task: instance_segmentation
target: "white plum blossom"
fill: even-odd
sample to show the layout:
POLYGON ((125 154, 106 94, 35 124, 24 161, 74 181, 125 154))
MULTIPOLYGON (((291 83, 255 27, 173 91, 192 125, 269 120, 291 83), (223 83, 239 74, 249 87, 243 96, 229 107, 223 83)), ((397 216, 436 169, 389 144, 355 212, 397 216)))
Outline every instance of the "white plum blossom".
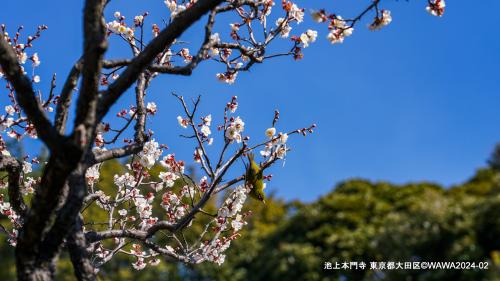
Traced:
POLYGON ((166 6, 167 6, 170 11, 170 12, 174 12, 176 10, 177 6, 177 4, 175 0, 165 0, 164 2, 166 6))
POLYGON ((22 52, 19 59, 20 64, 25 64, 28 58, 27 54, 24 52, 22 52))
POLYGON ((236 232, 242 229, 242 228, 246 223, 246 222, 242 220, 242 218, 241 214, 238 214, 235 219, 232 220, 231 225, 235 232, 236 232))
POLYGON ((134 22, 136 26, 142 25, 144 20, 144 16, 143 15, 139 15, 134 17, 134 22))
POLYGON ((317 31, 316 31, 309 29, 306 32, 301 34, 300 38, 302 45, 303 43, 303 48, 305 48, 309 46, 309 44, 315 42, 318 34, 317 31))
POLYGON ((22 169, 24 174, 27 174, 32 172, 32 164, 30 162, 24 161, 23 162, 22 169))
POLYGON ((100 147, 104 146, 105 143, 103 135, 100 133, 99 132, 96 136, 96 137, 94 142, 96 147, 100 147))
POLYGON ((211 35, 210 38, 210 42, 213 44, 221 43, 219 42, 221 41, 219 33, 215 33, 211 35))
POLYGON ((282 145, 278 146, 278 147, 276 151, 276 157, 280 159, 282 159, 286 156, 287 150, 287 149, 286 145, 282 145))
POLYGON ((230 123, 230 124, 226 130, 226 134, 225 135, 229 140, 234 141, 233 140, 239 143, 242 141, 241 133, 243 132, 244 128, 244 124, 243 120, 239 117, 237 117, 234 121, 230 123))
POLYGON ((86 180, 89 185, 91 185, 98 181, 100 176, 100 171, 99 173, 100 165, 98 164, 96 164, 87 169, 86 174, 86 180))
POLYGON ((2 123, 0 123, 0 129, 3 130, 4 130, 11 127, 14 123, 14 119, 10 117, 5 119, 4 119, 2 123))
POLYGON ((260 155, 263 157, 269 157, 271 154, 271 149, 266 146, 266 149, 265 149, 261 151, 260 150, 260 155))
POLYGON ((181 206, 177 207, 174 215, 176 219, 181 219, 186 213, 186 208, 184 206, 181 206))
POLYGON ((171 12, 171 18, 175 18, 177 15, 185 10, 186 10, 186 6, 184 5, 177 5, 175 10, 171 12))
POLYGON ((184 63, 187 63, 191 62, 192 58, 193 58, 190 54, 190 52, 188 48, 183 48, 180 50, 180 54, 184 59, 184 63))
POLYGON ((144 258, 140 257, 138 257, 136 262, 131 264, 135 270, 141 270, 145 268, 146 267, 146 263, 144 262, 144 258))
POLYGON ((212 118, 211 114, 203 118, 203 123, 207 126, 211 126, 212 118))
POLYGON ((118 186, 119 187, 135 187, 137 183, 134 176, 128 173, 124 173, 126 174, 120 176, 116 175, 114 177, 114 184, 118 186))
POLYGON ((227 103, 226 107, 231 113, 235 113, 238 107, 237 96, 233 96, 231 102, 227 103))
POLYGON ((187 128, 188 124, 189 124, 189 120, 185 119, 180 116, 178 116, 177 119, 178 122, 181 127, 186 128, 187 128))
POLYGON ((440 17, 444 14, 445 8, 446 7, 445 0, 430 0, 428 5, 426 8, 426 9, 431 15, 440 17))
POLYGON ((150 168, 154 165, 161 155, 162 151, 159 147, 159 145, 154 139, 145 143, 143 149, 139 155, 141 164, 149 169, 150 168))
POLYGON ((201 148, 196 148, 193 155, 193 158, 196 163, 201 163, 202 159, 203 151, 201 148))
POLYGON ((199 183, 199 187, 201 191, 202 192, 203 192, 207 191, 208 187, 208 178, 205 176, 204 176, 200 179, 199 183))
POLYGON ((315 22, 319 23, 326 22, 328 19, 324 12, 324 11, 319 10, 321 11, 312 11, 311 14, 312 17, 315 22))
POLYGON ((5 106, 5 110, 7 114, 11 116, 14 115, 15 111, 14 107, 11 105, 7 105, 9 106, 5 106))
POLYGON ((284 18, 278 18, 275 23, 277 27, 279 27, 281 26, 280 34, 282 38, 288 38, 292 29, 292 28, 284 18))
POLYGON ((136 210, 139 215, 140 218, 142 219, 149 218, 152 214, 152 207, 148 201, 148 200, 143 197, 141 197, 137 196, 133 198, 133 201, 136 207, 136 210))
POLYGON ((274 127, 266 129, 265 133, 266 137, 271 138, 273 138, 276 133, 276 129, 274 127))
POLYGON ((38 67, 41 63, 39 58, 38 53, 34 53, 31 58, 31 59, 33 63, 33 67, 38 67))
POLYGON ((183 174, 184 172, 184 161, 176 161, 175 156, 174 154, 169 154, 164 157, 163 158, 161 162, 160 160, 160 164, 169 171, 178 172, 176 173, 183 174))
POLYGON ((36 182, 38 181, 31 177, 26 177, 25 181, 24 188, 22 191, 23 195, 26 195, 34 193, 35 188, 38 183, 36 182))
POLYGON ((156 114, 157 111, 157 107, 156 103, 152 102, 148 102, 146 108, 147 112, 151 114, 152 115, 156 114))
POLYGON ((327 36, 327 38, 332 44, 341 43, 343 42, 345 37, 348 37, 352 35, 354 29, 353 27, 346 24, 345 20, 343 20, 341 16, 337 16, 332 20, 331 29, 331 30, 327 36))
POLYGON ((239 27, 240 25, 236 23, 231 23, 230 26, 232 31, 238 31, 239 29, 239 27))
POLYGON ((304 9, 298 8, 299 7, 295 4, 293 4, 290 9, 289 13, 290 17, 296 20, 298 22, 296 23, 301 23, 303 21, 304 17, 304 9))
POLYGON ((233 71, 231 72, 221 73, 217 73, 216 76, 219 81, 222 82, 229 84, 233 84, 236 80, 238 72, 237 71, 233 71))
POLYGON ((175 183, 176 180, 179 179, 179 176, 172 172, 160 172, 159 177, 165 184, 167 188, 173 187, 175 183))
POLYGON ((210 127, 206 125, 203 125, 200 130, 202 134, 204 137, 208 137, 211 133, 210 127))
POLYGON ((182 188, 181 195, 181 196, 189 198, 194 198, 194 197, 196 193, 196 189, 192 186, 186 185, 182 188))
POLYGON ((287 141, 289 136, 287 135, 289 134, 284 133, 280 133, 280 140, 284 145, 287 141))
POLYGON ((379 30, 385 26, 386 26, 391 23, 392 19, 392 18, 391 14, 389 10, 382 10, 381 12, 381 16, 379 17, 375 17, 374 21, 369 25, 369 29, 373 31, 375 30, 379 30))

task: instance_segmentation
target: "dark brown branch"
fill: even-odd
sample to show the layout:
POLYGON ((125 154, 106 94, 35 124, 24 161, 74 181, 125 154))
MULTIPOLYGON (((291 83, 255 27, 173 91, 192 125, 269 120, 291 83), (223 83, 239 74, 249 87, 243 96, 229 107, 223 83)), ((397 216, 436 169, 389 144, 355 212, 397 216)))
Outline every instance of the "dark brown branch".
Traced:
POLYGON ((83 233, 82 228, 82 220, 81 215, 77 220, 76 224, 72 232, 67 240, 67 245, 71 260, 74 269, 74 273, 78 281, 92 281, 97 280, 94 268, 90 259, 89 254, 87 250, 87 242, 83 233))
MULTIPOLYGON (((165 66, 154 64, 151 65, 146 68, 151 72, 156 72, 166 74, 172 74, 183 75, 188 76, 192 74, 192 69, 187 66, 183 66, 181 67, 177 66, 175 67, 169 66, 165 66)), ((118 60, 110 60, 104 61, 103 66, 105 68, 112 68, 121 67, 129 65, 132 61, 131 59, 122 59, 118 60)))
POLYGON ((194 137, 196 138, 198 145, 202 152, 200 161, 202 165, 203 170, 213 179, 215 175, 208 156, 204 147, 203 142, 201 138, 197 128, 194 122, 194 117, 201 97, 199 95, 196 101, 194 101, 194 109, 190 112, 188 107, 183 97, 173 93, 173 94, 180 102, 183 107, 184 111, 187 116, 189 120, 189 125, 192 129, 194 133, 194 137))
POLYGON ((81 73, 82 64, 82 59, 80 59, 72 68, 69 74, 61 91, 57 105, 54 124, 56 128, 60 134, 64 134, 66 127, 67 120, 68 116, 68 111, 70 106, 73 93, 77 85, 79 77, 81 73))
POLYGON ((142 150, 143 144, 139 144, 136 143, 129 145, 123 147, 111 149, 109 150, 98 152, 94 154, 94 158, 91 160, 90 165, 92 165, 113 159, 120 158, 134 154, 138 153, 142 150))
POLYGON ((23 199, 20 189, 22 185, 22 179, 21 175, 22 171, 22 164, 18 160, 13 157, 0 155, 0 171, 6 171, 8 174, 8 187, 9 201, 13 209, 17 213, 23 218, 27 210, 27 207, 23 199))
POLYGON ((48 106, 52 100, 54 96, 54 91, 56 87, 56 74, 54 73, 52 77, 50 90, 49 92, 49 96, 45 102, 42 107, 44 108, 48 106))
POLYGON ((55 258, 64 240, 69 234, 74 226, 77 217, 81 209, 86 192, 86 188, 85 175, 86 165, 80 164, 70 176, 68 180, 68 188, 69 190, 63 205, 57 212, 53 224, 42 242, 40 254, 42 259, 45 259, 49 260, 55 258))
POLYGON ((134 136, 135 142, 139 144, 143 144, 146 138, 145 129, 146 115, 146 111, 144 99, 145 95, 147 80, 145 73, 140 73, 135 90, 136 94, 136 108, 135 115, 137 116, 136 123, 134 128, 135 132, 134 136))
POLYGON ((85 2, 84 15, 84 48, 82 78, 82 84, 76 110, 75 126, 75 138, 78 145, 88 146, 95 132, 94 132, 98 122, 96 118, 96 113, 98 98, 98 90, 102 65, 102 59, 107 47, 106 29, 103 17, 103 12, 105 1, 101 0, 88 0, 85 2))

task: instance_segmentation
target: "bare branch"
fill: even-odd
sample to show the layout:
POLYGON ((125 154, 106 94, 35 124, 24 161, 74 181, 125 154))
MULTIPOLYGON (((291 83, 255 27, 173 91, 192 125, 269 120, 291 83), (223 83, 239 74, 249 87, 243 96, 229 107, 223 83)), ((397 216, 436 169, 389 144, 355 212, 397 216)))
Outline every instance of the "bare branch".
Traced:
POLYGON ((65 82, 60 94, 56 109, 54 124, 56 128, 60 134, 64 134, 66 127, 67 120, 68 116, 68 111, 71 104, 72 95, 77 85, 83 63, 81 58, 72 68, 65 82))
POLYGON ((102 65, 102 59, 107 47, 106 29, 103 17, 103 12, 105 1, 101 0, 88 0, 85 2, 84 15, 84 48, 82 78, 82 84, 76 110, 75 126, 76 139, 77 145, 88 145, 90 139, 94 134, 94 130, 97 125, 96 113, 98 98, 98 90, 102 65))
POLYGON ((109 160, 113 159, 120 158, 138 153, 142 150, 143 145, 141 144, 136 143, 122 147, 112 149, 95 153, 94 155, 94 159, 90 163, 91 165, 103 162, 109 160))

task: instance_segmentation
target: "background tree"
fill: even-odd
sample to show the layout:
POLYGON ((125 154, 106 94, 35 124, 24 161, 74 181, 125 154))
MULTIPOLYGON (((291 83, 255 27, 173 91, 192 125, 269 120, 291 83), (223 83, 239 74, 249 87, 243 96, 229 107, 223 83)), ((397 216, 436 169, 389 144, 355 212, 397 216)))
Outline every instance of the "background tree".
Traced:
MULTIPOLYGON (((100 280, 157 280, 163 278, 170 280, 263 280, 285 280, 292 277, 302 280, 398 280, 405 278, 412 280, 497 280, 500 275, 500 249, 496 238, 498 234, 495 214, 498 210, 499 195, 498 173, 489 167, 478 170, 473 177, 464 183, 447 189, 432 183, 418 183, 407 185, 396 185, 384 182, 375 183, 359 179, 350 180, 339 184, 329 193, 311 203, 297 202, 287 202, 275 198, 272 194, 267 198, 265 206, 258 201, 252 200, 244 207, 243 212, 251 211, 247 224, 239 233, 244 237, 227 250, 225 264, 204 263, 194 266, 179 262, 163 262, 154 267, 147 267, 141 271, 130 270, 130 261, 135 258, 127 255, 118 255, 104 265, 99 274, 100 280), (490 262, 488 270, 452 270, 404 271, 374 270, 357 271, 323 270, 325 261, 354 261, 421 260, 490 262)), ((108 161, 102 166, 99 184, 104 192, 111 193, 115 188, 112 177, 127 169, 118 161, 108 161)), ((0 247, 4 269, 0 273, 0 280, 11 280, 16 276, 12 248, 3 241, 0 247)), ((73 280, 71 264, 68 255, 63 253, 60 258, 56 280, 73 280)), ((94 205, 84 211, 82 215, 92 217, 96 221, 103 220, 107 213, 94 205)), ((204 222, 196 220, 192 224, 193 231, 204 226, 204 222)), ((206 209, 215 210, 217 202, 212 201, 206 209)), ((154 167, 157 174, 162 167, 154 167)))

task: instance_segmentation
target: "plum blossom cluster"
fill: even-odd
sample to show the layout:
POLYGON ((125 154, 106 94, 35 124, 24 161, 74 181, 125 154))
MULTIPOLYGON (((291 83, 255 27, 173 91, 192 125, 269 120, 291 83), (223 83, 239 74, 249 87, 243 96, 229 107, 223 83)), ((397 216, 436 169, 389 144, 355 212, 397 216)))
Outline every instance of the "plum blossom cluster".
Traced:
POLYGON ((276 137, 276 129, 273 127, 266 129, 265 135, 271 140, 264 145, 264 149, 259 152, 264 157, 269 157, 272 155, 282 160, 285 156, 287 151, 286 143, 288 139, 288 134, 280 132, 276 137))
POLYGON ((444 14, 445 8, 445 1, 443 0, 429 0, 426 9, 431 15, 440 17, 444 14))
MULTIPOLYGON (((267 168, 285 156, 289 134, 303 133, 303 129, 277 134, 274 128, 266 130, 262 142, 250 147, 248 143, 249 137, 243 135, 245 124, 240 116, 233 116, 238 108, 237 96, 232 97, 224 108, 222 122, 215 126, 212 113, 197 118, 196 112, 200 99, 193 100, 193 110, 182 97, 174 94, 182 106, 185 113, 177 118, 182 131, 187 130, 191 131, 193 135, 180 135, 184 138, 195 140, 195 155, 193 162, 198 164, 204 174, 199 180, 186 174, 185 161, 177 159, 174 153, 163 154, 168 148, 151 138, 144 143, 141 150, 131 157, 125 166, 126 170, 122 173, 113 175, 114 191, 101 189, 98 184, 102 178, 100 171, 102 164, 96 164, 87 169, 86 176, 90 194, 86 201, 88 206, 95 205, 107 214, 108 221, 99 222, 95 221, 87 227, 86 231, 105 238, 126 228, 128 235, 114 235, 114 244, 105 243, 105 239, 96 239, 92 248, 96 249, 93 253, 97 268, 109 261, 114 255, 122 253, 133 257, 132 267, 137 270, 158 264, 158 255, 167 255, 186 262, 198 263, 206 261, 221 265, 225 259, 225 252, 233 241, 240 236, 240 232, 245 225, 250 212, 243 210, 251 186, 243 185, 245 170, 236 166, 237 159, 244 159, 246 154, 261 146, 270 153, 263 154, 262 168, 267 168), (188 229, 193 224, 205 220, 203 230, 194 241, 179 236, 174 229, 180 227, 188 229), (212 135, 219 135, 225 145, 215 158, 209 158, 207 151, 212 141, 212 135), (160 239, 165 231, 170 233, 171 243, 164 245, 156 243, 156 239, 160 239), (205 210, 205 206, 210 200, 221 203, 216 208, 215 214, 205 210), (241 176, 234 178, 225 178, 230 168, 240 172, 241 176), (234 147, 235 152, 229 154, 230 147, 234 147)), ((104 146, 94 149, 99 153, 104 153, 113 148, 104 146)), ((279 115, 275 113, 273 124, 277 122, 279 115)), ((312 127, 306 130, 312 131, 312 127)))
POLYGON ((373 22, 369 25, 369 29, 373 31, 374 30, 379 30, 385 26, 386 26, 391 23, 392 19, 390 11, 386 10, 381 10, 380 15, 378 15, 375 17, 373 22))
MULTIPOLYGON (((205 30, 205 39, 197 52, 193 52, 187 45, 176 41, 155 58, 151 68, 153 75, 160 73, 169 73, 187 75, 202 61, 209 60, 224 65, 225 71, 216 73, 216 77, 219 81, 229 84, 234 84, 240 72, 248 71, 251 67, 268 59, 283 56, 291 56, 296 60, 303 59, 303 50, 316 41, 318 34, 316 30, 310 29, 293 35, 295 27, 303 22, 306 17, 304 8, 291 1, 282 0, 278 9, 274 0, 244 1, 237 1, 229 0, 224 2, 210 13, 205 30), (234 16, 229 24, 228 31, 220 30, 214 32, 214 24, 216 17, 220 17, 228 11, 234 11, 234 16), (291 43, 291 47, 288 51, 269 53, 268 47, 276 38, 289 39, 291 43)), ((327 40, 333 44, 342 43, 345 39, 353 34, 354 27, 362 18, 366 14, 372 11, 375 15, 373 20, 368 26, 370 30, 378 30, 390 24, 392 20, 391 11, 378 8, 381 0, 376 0, 357 16, 350 18, 344 18, 336 13, 329 13, 324 9, 311 12, 312 19, 319 23, 328 23, 327 40)), ((127 41, 136 57, 142 51, 144 22, 148 13, 135 16, 133 22, 127 25, 125 18, 120 12, 115 12, 113 21, 108 23, 107 27, 110 32, 118 35, 127 41), (140 29, 141 38, 136 38, 133 34, 139 34, 136 29, 140 29)), ((178 15, 191 7, 196 1, 165 0, 164 2, 170 14, 170 21, 174 20, 178 15)), ((427 10, 434 15, 441 16, 444 11, 444 0, 429 0, 427 10)), ((112 71, 103 76, 104 84, 109 77, 115 78, 119 76, 119 72, 124 66, 123 62, 116 61, 107 65, 112 71)), ((152 38, 157 37, 161 31, 158 24, 152 24, 152 38)))
POLYGON ((353 26, 348 25, 345 20, 343 20, 341 16, 333 16, 328 27, 330 31, 329 32, 327 36, 327 39, 333 44, 339 43, 343 43, 344 39, 344 38, 348 37, 352 35, 354 29, 353 26))
POLYGON ((312 124, 312 125, 306 128, 298 129, 287 133, 281 132, 277 133, 275 126, 280 117, 280 113, 276 109, 272 125, 274 126, 265 130, 265 135, 268 140, 259 146, 264 148, 260 151, 260 155, 265 159, 268 159, 269 162, 278 159, 284 159, 289 149, 287 146, 287 142, 290 134, 301 134, 304 136, 313 132, 316 127, 316 124, 312 124))
MULTIPOLYGON (((41 79, 37 73, 37 69, 40 65, 41 61, 37 52, 31 51, 36 40, 40 38, 42 34, 48 27, 44 25, 38 27, 35 33, 23 39, 21 35, 24 27, 20 26, 17 30, 14 35, 9 34, 6 27, 3 23, 0 27, 0 32, 3 36, 4 40, 14 49, 19 64, 23 72, 31 77, 31 81, 35 84, 39 83, 41 79)), ((5 86, 8 92, 9 103, 3 107, 4 113, 0 113, 0 132, 11 138, 19 140, 26 136, 35 139, 37 138, 37 133, 34 127, 23 114, 20 107, 15 98, 15 91, 11 84, 7 82, 5 86)), ((46 97, 40 96, 40 103, 42 108, 48 113, 53 112, 53 106, 57 104, 57 98, 53 92, 55 85, 55 75, 54 75, 49 93, 46 97)), ((4 74, 0 66, 0 79, 4 78, 4 74)))
POLYGON ((20 220, 20 218, 13 208, 9 202, 5 202, 3 194, 0 194, 0 214, 7 217, 13 226, 12 230, 8 230, 4 227, 0 225, 1 229, 2 230, 8 234, 8 243, 12 246, 16 246, 17 240, 18 230, 22 223, 20 220))
POLYGON ((232 241, 239 237, 239 232, 246 223, 245 218, 250 213, 240 214, 248 194, 249 190, 247 187, 240 185, 234 191, 225 201, 223 206, 219 210, 215 222, 216 225, 215 229, 217 233, 211 241, 205 241, 193 258, 199 262, 203 260, 213 262, 219 265, 223 264, 225 260, 225 256, 224 252, 229 248, 232 241), (222 236, 228 230, 229 230, 230 235, 222 236))
MULTIPOLYGON (((17 194, 17 196, 25 196, 33 193, 39 184, 39 180, 29 176, 32 171, 32 164, 31 162, 15 160, 4 147, 0 156, 0 161, 4 162, 0 166, 0 170, 6 170, 19 169, 19 181, 23 183, 12 187, 11 184, 4 181, 5 178, 0 179, 0 216, 5 216, 10 221, 11 225, 10 230, 0 224, 0 230, 8 234, 8 241, 11 246, 16 246, 17 242, 17 236, 19 228, 22 227, 23 220, 20 214, 23 210, 18 206, 14 206, 9 202, 7 202, 3 191, 9 189, 10 194, 17 194)), ((0 148, 4 146, 4 143, 0 135, 0 148)), ((33 159, 33 163, 37 163, 37 159, 33 159)))
POLYGON ((225 136, 229 141, 239 143, 242 141, 242 136, 241 134, 244 130, 245 123, 243 121, 238 115, 236 118, 232 117, 230 117, 229 122, 226 128, 225 129, 225 136))
MULTIPOLYGON (((18 155, 10 152, 7 143, 19 141, 25 138, 37 139, 38 135, 34 126, 24 114, 15 96, 14 86, 7 80, 3 71, 0 66, 0 81, 5 85, 7 101, 0 109, 0 171, 8 173, 10 178, 13 173, 16 179, 7 181, 7 175, 3 175, 0 179, 0 217, 5 217, 11 222, 9 226, 0 225, 0 230, 8 235, 7 241, 14 247, 17 243, 17 234, 19 229, 23 224, 22 215, 25 207, 21 197, 33 194, 40 184, 40 177, 33 177, 33 165, 38 165, 41 161, 36 157, 31 157, 27 155, 18 155), (9 198, 14 194, 18 198, 9 198)), ((23 36, 24 27, 20 26, 12 34, 7 31, 6 25, 2 24, 0 28, 0 33, 7 44, 11 46, 22 72, 29 77, 35 88, 41 80, 37 72, 41 62, 38 52, 32 50, 34 45, 48 27, 44 25, 38 26, 33 35, 23 36)), ((44 95, 42 89, 38 89, 39 107, 44 110, 45 114, 50 115, 53 111, 53 106, 57 105, 58 97, 54 95, 55 79, 54 74, 48 94, 44 95)))
MULTIPOLYGON (((335 13, 329 13, 324 9, 313 11, 311 14, 313 20, 318 23, 328 23, 328 28, 329 32, 327 38, 332 44, 343 43, 346 37, 351 36, 354 30, 354 26, 361 20, 364 15, 371 11, 373 11, 375 15, 373 20, 367 27, 372 31, 379 30, 388 25, 392 22, 391 12, 388 10, 379 8, 380 0, 376 0, 361 13, 357 17, 344 19, 339 15, 335 13)), ((429 0, 428 2, 427 11, 433 15, 440 16, 444 13, 444 6, 445 8, 444 0, 429 0)))
MULTIPOLYGON (((108 30, 116 34, 124 36, 128 41, 133 42, 134 36, 134 28, 132 27, 127 26, 126 22, 125 21, 125 17, 121 15, 122 14, 118 11, 114 13, 115 20, 114 20, 106 24, 108 30)), ((139 15, 141 16, 136 16, 134 19, 134 23, 140 25, 141 25, 144 19, 144 15, 139 15)))

